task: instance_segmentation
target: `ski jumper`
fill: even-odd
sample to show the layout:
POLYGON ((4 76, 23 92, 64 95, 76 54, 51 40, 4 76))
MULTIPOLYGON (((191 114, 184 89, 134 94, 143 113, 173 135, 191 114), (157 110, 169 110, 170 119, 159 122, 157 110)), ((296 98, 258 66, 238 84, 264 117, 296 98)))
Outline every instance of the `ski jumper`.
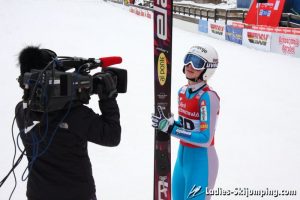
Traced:
POLYGON ((172 185, 172 194, 173 200, 185 200, 189 199, 198 200, 206 200, 210 199, 210 195, 206 195, 206 189, 213 189, 217 175, 218 167, 218 160, 214 145, 214 137, 217 119, 219 114, 219 97, 206 83, 202 82, 195 85, 187 86, 183 86, 179 91, 178 107, 179 119, 175 124, 170 135, 180 139, 180 143, 176 162, 173 174, 172 185))

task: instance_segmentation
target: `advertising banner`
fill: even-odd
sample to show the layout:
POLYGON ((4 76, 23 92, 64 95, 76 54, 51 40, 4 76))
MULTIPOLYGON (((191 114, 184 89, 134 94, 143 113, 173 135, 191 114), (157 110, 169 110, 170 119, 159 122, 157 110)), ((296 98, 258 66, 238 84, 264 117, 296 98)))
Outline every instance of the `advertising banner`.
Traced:
POLYGON ((129 11, 136 14, 136 15, 149 18, 150 19, 152 19, 153 14, 152 11, 147 10, 132 6, 130 6, 129 11))
POLYGON ((225 36, 226 40, 239 44, 242 44, 243 38, 243 28, 239 28, 232 25, 227 25, 226 28, 226 34, 225 36))
POLYGON ((271 43, 271 37, 272 33, 248 29, 244 29, 243 32, 243 45, 247 46, 248 47, 258 49, 264 51, 270 51, 271 43))
POLYGON ((278 26, 280 21, 285 2, 285 0, 270 0, 266 3, 257 3, 257 0, 253 0, 253 2, 248 12, 247 16, 245 20, 245 23, 249 24, 262 25, 266 25, 274 27, 278 26))
POLYGON ((206 20, 199 19, 198 30, 199 32, 208 33, 208 21, 206 20))
POLYGON ((246 28, 260 31, 272 32, 277 33, 287 34, 300 35, 300 28, 296 28, 282 27, 271 27, 263 26, 259 26, 251 25, 253 26, 249 26, 246 28))
POLYGON ((226 27, 225 23, 217 23, 209 21, 208 24, 208 35, 209 35, 214 38, 218 39, 225 40, 225 34, 226 30, 225 26, 226 27))
POLYGON ((272 34, 272 38, 271 51, 273 52, 282 54, 296 57, 300 57, 300 35, 295 35, 278 33, 274 33, 272 34))

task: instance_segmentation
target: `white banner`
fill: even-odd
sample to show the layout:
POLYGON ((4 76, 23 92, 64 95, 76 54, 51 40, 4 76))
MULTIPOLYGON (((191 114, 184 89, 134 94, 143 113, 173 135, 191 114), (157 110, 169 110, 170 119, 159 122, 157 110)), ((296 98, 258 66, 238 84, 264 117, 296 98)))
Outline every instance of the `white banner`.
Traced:
POLYGON ((283 34, 277 33, 273 33, 272 36, 272 40, 271 51, 274 52, 282 54, 287 55, 298 57, 300 57, 300 35, 283 34))
POLYGON ((244 45, 248 47, 257 49, 265 51, 270 51, 271 47, 271 37, 272 33, 268 32, 260 31, 249 29, 244 29, 243 32, 243 45, 244 45))
POLYGON ((225 40, 225 34, 226 30, 225 26, 227 26, 223 23, 217 23, 210 21, 208 23, 208 34, 212 37, 218 39, 225 40))
POLYGON ((130 12, 134 13, 139 16, 146 17, 150 19, 152 19, 153 15, 153 12, 148 10, 132 6, 130 6, 129 9, 130 12))

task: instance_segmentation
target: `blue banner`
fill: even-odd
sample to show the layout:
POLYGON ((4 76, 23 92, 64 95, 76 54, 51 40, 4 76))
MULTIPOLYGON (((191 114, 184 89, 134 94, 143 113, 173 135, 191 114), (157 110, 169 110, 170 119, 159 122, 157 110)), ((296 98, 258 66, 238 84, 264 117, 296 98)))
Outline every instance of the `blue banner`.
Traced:
POLYGON ((208 33, 208 21, 206 20, 199 19, 199 23, 198 30, 199 32, 208 33))
POLYGON ((227 25, 226 28, 226 36, 225 34, 226 40, 239 44, 243 45, 242 44, 243 38, 243 29, 241 28, 234 27, 231 25, 227 25))
POLYGON ((248 8, 248 10, 250 6, 252 1, 250 0, 237 0, 237 8, 248 8))

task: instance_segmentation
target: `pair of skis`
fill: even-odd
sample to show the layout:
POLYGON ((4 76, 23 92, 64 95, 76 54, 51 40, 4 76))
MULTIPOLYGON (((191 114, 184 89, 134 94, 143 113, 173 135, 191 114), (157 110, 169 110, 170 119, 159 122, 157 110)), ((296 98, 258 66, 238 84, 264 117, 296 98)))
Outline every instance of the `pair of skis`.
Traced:
MULTIPOLYGON (((171 73, 172 51, 172 28, 173 8, 173 4, 172 0, 154 0, 154 8, 153 12, 154 24, 154 71, 155 93, 154 91, 155 99, 155 113, 157 116, 157 107, 160 106, 163 108, 165 116, 170 117, 171 113, 170 109, 171 105, 171 73)), ((155 129, 154 156, 154 200, 171 200, 171 151, 170 136, 167 134, 155 129)))

